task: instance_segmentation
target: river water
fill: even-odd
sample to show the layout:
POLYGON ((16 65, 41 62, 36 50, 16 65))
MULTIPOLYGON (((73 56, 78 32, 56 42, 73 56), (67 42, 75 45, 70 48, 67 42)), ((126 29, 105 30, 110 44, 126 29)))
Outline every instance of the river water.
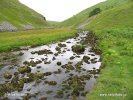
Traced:
MULTIPOLYGON (((85 40, 86 36, 88 35, 88 31, 83 31, 85 32, 82 32, 77 36, 73 38, 68 39, 64 41, 52 44, 46 45, 41 46, 33 48, 29 48, 28 50, 23 50, 16 52, 13 53, 18 54, 23 53, 18 58, 18 63, 17 65, 12 67, 11 69, 11 66, 6 66, 0 69, 0 84, 4 84, 8 82, 10 83, 14 77, 13 73, 18 72, 18 68, 24 66, 26 66, 24 62, 34 62, 38 61, 40 63, 35 63, 28 66, 32 69, 30 73, 43 73, 43 74, 48 72, 50 73, 49 75, 45 75, 39 79, 30 82, 24 83, 23 89, 20 91, 13 91, 9 93, 6 93, 5 96, 9 99, 13 100, 17 99, 20 100, 24 98, 23 96, 27 97, 30 100, 38 100, 42 98, 42 100, 45 100, 47 97, 47 100, 70 100, 75 98, 78 100, 85 100, 85 94, 90 91, 91 91, 94 86, 96 82, 96 78, 99 76, 98 69, 100 68, 101 64, 100 59, 100 55, 96 55, 92 50, 92 48, 88 45, 86 45, 85 50, 85 51, 79 54, 78 52, 78 54, 72 51, 72 46, 76 45, 81 44, 81 41, 85 40), (5 72, 11 73, 13 75, 11 79, 5 79, 4 76, 3 76, 5 72), (87 61, 90 63, 88 63, 83 60, 84 56, 91 58, 87 61), (75 67, 77 63, 80 63, 78 62, 83 62, 81 63, 79 69, 75 67), (44 50, 49 50, 49 53, 39 53, 44 50), (51 81, 52 81, 57 84, 49 84, 47 83, 51 81), (81 79, 85 76, 89 76, 89 78, 81 79), (71 68, 67 67, 64 65, 71 65, 71 68), (84 88, 80 90, 78 87, 82 86, 84 88), (63 44, 63 46, 59 47, 59 44, 63 44), (57 46, 58 48, 60 50, 57 50, 57 46), (58 62, 59 64, 56 63, 58 62), (26 96, 29 95, 31 96, 26 96)), ((28 78, 27 73, 23 74, 19 73, 19 78, 28 78)))

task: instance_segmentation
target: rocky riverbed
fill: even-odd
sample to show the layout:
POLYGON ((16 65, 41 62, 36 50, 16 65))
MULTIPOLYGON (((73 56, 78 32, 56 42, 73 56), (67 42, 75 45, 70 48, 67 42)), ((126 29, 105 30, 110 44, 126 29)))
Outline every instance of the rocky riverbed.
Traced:
POLYGON ((93 87, 96 81, 96 78, 99 76, 101 63, 100 60, 100 55, 97 55, 90 46, 88 42, 86 42, 87 37, 89 36, 89 32, 85 31, 78 34, 73 38, 60 42, 52 44, 40 46, 38 47, 30 48, 27 50, 22 50, 15 52, 13 52, 14 55, 18 55, 17 60, 18 60, 16 64, 14 65, 9 63, 8 65, 4 64, 0 65, 3 66, 0 70, 0 91, 1 99, 7 98, 13 100, 17 99, 32 100, 81 100, 85 100, 85 96, 93 87))

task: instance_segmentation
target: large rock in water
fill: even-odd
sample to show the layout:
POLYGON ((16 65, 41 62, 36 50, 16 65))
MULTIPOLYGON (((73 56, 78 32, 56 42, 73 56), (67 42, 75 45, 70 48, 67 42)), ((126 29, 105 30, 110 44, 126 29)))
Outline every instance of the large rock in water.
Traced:
POLYGON ((85 50, 85 46, 81 45, 76 45, 72 46, 72 51, 76 53, 83 53, 85 50))

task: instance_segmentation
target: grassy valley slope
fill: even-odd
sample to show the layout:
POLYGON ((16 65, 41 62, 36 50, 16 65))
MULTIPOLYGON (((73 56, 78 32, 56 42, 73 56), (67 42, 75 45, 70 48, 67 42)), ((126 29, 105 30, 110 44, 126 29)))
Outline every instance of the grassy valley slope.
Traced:
POLYGON ((44 19, 44 17, 33 10, 22 4, 17 0, 0 0, 0 30, 3 31, 7 31, 5 30, 11 31, 9 30, 25 29, 40 28, 42 28, 46 26, 47 24, 47 23, 44 19))
POLYGON ((103 2, 85 10, 71 18, 61 23, 60 26, 68 27, 79 28, 80 25, 85 24, 85 26, 81 28, 88 30, 92 30, 95 34, 95 36, 99 38, 99 42, 96 48, 94 49, 100 48, 102 51, 102 68, 100 77, 99 77, 95 87, 94 88, 91 92, 87 94, 87 100, 132 100, 133 98, 133 76, 132 71, 133 73, 133 66, 132 68, 133 62, 133 22, 132 17, 133 19, 133 0, 108 0, 105 2, 103 2), (103 11, 102 12, 98 14, 91 17, 89 17, 89 13, 95 8, 99 8, 103 11))

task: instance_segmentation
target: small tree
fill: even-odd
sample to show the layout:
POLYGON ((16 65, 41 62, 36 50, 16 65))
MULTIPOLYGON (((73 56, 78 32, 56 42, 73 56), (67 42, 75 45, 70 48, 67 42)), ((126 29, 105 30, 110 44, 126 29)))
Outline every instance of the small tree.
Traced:
POLYGON ((93 16, 101 12, 101 9, 100 8, 96 8, 94 9, 89 13, 89 17, 93 16))

